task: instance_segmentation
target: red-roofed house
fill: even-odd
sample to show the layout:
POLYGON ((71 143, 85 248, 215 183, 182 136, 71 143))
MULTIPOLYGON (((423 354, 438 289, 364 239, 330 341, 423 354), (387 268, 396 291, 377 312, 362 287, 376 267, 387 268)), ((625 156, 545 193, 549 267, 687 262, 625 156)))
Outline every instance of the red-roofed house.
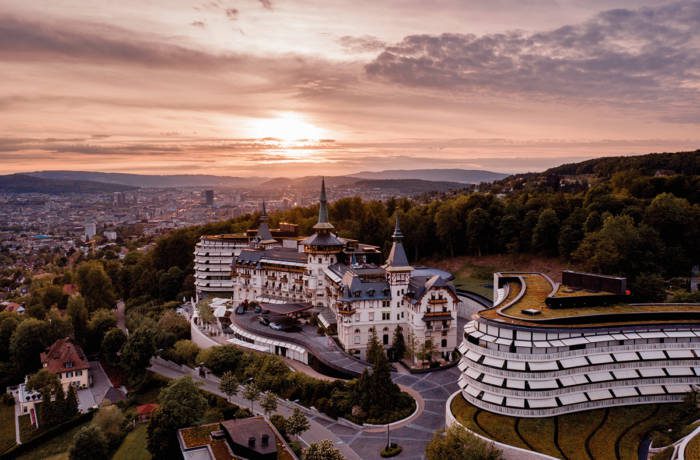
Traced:
POLYGON ((91 383, 91 379, 89 373, 89 363, 82 349, 68 337, 58 340, 48 347, 45 352, 41 353, 40 357, 43 367, 58 376, 62 384, 65 392, 71 384, 78 388, 87 388, 91 383))
POLYGON ((148 422, 151 418, 154 413, 159 407, 159 405, 154 403, 147 403, 149 404, 144 404, 137 407, 137 417, 139 422, 148 422))

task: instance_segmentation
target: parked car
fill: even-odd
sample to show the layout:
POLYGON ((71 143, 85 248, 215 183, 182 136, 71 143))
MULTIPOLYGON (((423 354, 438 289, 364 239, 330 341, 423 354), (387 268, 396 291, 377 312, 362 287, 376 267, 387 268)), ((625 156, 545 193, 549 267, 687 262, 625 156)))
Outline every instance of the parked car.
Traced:
POLYGON ((277 322, 269 322, 269 327, 274 330, 281 331, 283 330, 283 326, 281 323, 277 322))
POLYGON ((290 320, 286 318, 278 319, 269 322, 269 327, 272 329, 278 331, 283 331, 287 332, 300 330, 299 326, 295 320, 290 320))
POLYGON ((262 311, 262 307, 260 305, 256 305, 254 308, 254 312, 257 314, 260 314, 262 311))
POLYGON ((262 315, 260 315, 258 316, 258 320, 261 324, 265 325, 269 325, 270 323, 270 319, 262 315))
POLYGON ((246 308, 244 306, 240 305, 235 310, 235 314, 240 315, 245 313, 246 312, 246 308))

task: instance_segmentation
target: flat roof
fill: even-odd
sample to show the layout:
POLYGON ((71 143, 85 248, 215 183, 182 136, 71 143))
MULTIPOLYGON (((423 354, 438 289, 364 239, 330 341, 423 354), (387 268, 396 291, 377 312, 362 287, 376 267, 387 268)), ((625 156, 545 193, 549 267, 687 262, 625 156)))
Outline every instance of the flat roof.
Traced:
MULTIPOLYGON (((582 289, 570 292, 563 292, 562 287, 553 282, 546 274, 534 272, 504 272, 496 274, 507 292, 503 300, 490 309, 480 311, 479 315, 486 319, 515 325, 570 328, 577 327, 589 327, 634 324, 700 323, 700 304, 666 304, 662 303, 648 304, 635 304, 621 303, 564 307, 551 307, 546 304, 546 299, 560 291, 565 295, 597 295, 582 289), (535 310, 540 312, 535 315, 530 313, 535 310)), ((600 292, 601 298, 613 294, 600 292)))

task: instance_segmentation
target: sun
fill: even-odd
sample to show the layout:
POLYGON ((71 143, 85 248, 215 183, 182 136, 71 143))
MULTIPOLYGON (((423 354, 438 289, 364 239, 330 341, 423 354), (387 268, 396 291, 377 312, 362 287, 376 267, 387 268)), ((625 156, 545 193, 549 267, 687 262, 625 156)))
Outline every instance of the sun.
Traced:
POLYGON ((304 120, 302 116, 293 112, 289 112, 281 114, 274 118, 261 119, 254 122, 253 125, 254 136, 258 138, 275 138, 286 142, 290 142, 302 140, 317 140, 324 137, 324 130, 304 120))

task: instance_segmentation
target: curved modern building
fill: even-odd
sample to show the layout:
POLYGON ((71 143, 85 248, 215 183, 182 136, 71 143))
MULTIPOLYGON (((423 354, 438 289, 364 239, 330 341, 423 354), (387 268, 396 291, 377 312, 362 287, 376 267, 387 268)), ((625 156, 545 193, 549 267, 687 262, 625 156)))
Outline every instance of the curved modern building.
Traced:
POLYGON ((628 294, 625 279, 566 271, 560 285, 541 273, 495 273, 494 278, 494 307, 481 311, 464 328, 464 339, 459 348, 462 355, 459 367, 462 372, 459 382, 461 394, 469 403, 490 412, 519 417, 543 417, 609 406, 681 401, 694 385, 700 384, 700 304, 632 304, 624 302, 628 294))

